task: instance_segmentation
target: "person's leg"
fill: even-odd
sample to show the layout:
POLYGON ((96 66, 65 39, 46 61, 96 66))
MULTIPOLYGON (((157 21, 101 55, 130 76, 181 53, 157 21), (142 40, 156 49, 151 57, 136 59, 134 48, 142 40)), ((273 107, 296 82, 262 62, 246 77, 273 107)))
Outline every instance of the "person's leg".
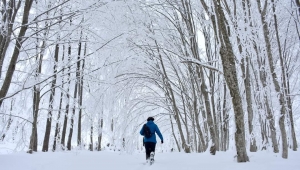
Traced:
POLYGON ((150 147, 150 155, 152 151, 153 153, 153 160, 154 162, 155 149, 156 143, 151 142, 150 147))
POLYGON ((155 152, 156 143, 151 142, 150 146, 151 150, 150 148, 150 154, 152 152, 156 153, 155 152))
POLYGON ((145 142, 146 158, 146 160, 149 159, 151 151, 151 142, 145 142))

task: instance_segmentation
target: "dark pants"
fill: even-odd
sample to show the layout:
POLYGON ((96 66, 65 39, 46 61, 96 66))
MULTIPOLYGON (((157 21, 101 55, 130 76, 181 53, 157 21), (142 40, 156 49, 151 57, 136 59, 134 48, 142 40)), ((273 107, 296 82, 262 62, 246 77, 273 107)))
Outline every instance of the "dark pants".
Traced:
POLYGON ((152 142, 145 142, 146 157, 146 160, 150 158, 150 154, 151 152, 155 152, 155 149, 156 143, 152 142))

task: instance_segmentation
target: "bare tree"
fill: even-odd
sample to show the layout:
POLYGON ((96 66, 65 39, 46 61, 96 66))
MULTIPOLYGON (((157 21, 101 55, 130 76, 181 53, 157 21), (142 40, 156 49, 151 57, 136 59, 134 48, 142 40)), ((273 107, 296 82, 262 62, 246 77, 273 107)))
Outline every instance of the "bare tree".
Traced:
POLYGON ((11 40, 11 39, 13 32, 13 27, 17 13, 21 6, 21 0, 18 1, 14 0, 10 0, 7 2, 4 0, 3 3, 3 10, 1 10, 2 18, 0 33, 0 78, 2 75, 2 70, 3 64, 6 54, 7 49, 11 40))
POLYGON ((2 135, 0 139, 1 141, 5 141, 4 140, 6 136, 6 132, 7 133, 11 126, 13 121, 12 114, 13 107, 15 99, 12 99, 11 102, 10 108, 10 112, 9 116, 5 130, 3 130, 2 135))
MULTIPOLYGON (((290 121, 292 137, 292 147, 295 152, 297 149, 297 142, 295 132, 293 114, 292 109, 292 105, 291 100, 289 94, 289 88, 290 88, 288 84, 288 75, 286 65, 283 54, 282 49, 279 33, 278 26, 276 11, 276 5, 274 1, 275 0, 271 0, 272 4, 272 8, 274 20, 274 25, 277 43, 278 49, 279 59, 281 68, 282 80, 282 88, 285 89, 281 92, 285 94, 284 95, 287 107, 286 111, 288 112, 290 121)), ((300 3, 299 0, 298 3, 300 3)))
MULTIPOLYGON (((83 96, 84 74, 85 60, 83 57, 82 64, 82 65, 80 69, 79 88, 79 107, 78 124, 78 130, 77 134, 78 134, 77 138, 77 142, 78 146, 80 146, 82 141, 81 140, 81 133, 82 129, 81 127, 82 119, 82 115, 83 107, 82 109, 83 101, 83 96)), ((87 42, 85 42, 84 49, 84 57, 86 56, 87 48, 87 42)), ((78 56, 78 60, 80 60, 80 56, 78 56)), ((80 40, 80 47, 82 42, 80 40)), ((82 35, 82 30, 81 32, 81 37, 82 35)), ((79 61, 79 65, 80 67, 80 63, 79 61)))
POLYGON ((71 63, 70 65, 71 57, 71 45, 69 42, 68 49, 68 68, 67 72, 68 70, 67 77, 67 87, 66 94, 67 102, 65 108, 65 113, 63 125, 62 131, 61 144, 64 150, 65 148, 65 139, 67 126, 69 110, 70 108, 70 93, 69 95, 70 90, 71 78, 71 63))
MULTIPOLYGON (((73 99, 73 104, 71 120, 70 128, 69 133, 67 145, 68 150, 71 150, 71 143, 73 132, 74 118, 76 110, 76 105, 77 101, 78 91, 80 92, 80 88, 79 90, 80 84, 80 72, 81 66, 80 68, 81 59, 80 61, 81 55, 81 51, 82 45, 81 41, 82 37, 82 33, 81 31, 78 47, 77 61, 76 72, 76 77, 74 90, 73 99)), ((81 139, 81 133, 79 133, 78 139, 80 136, 80 140, 78 141, 77 141, 79 146, 81 139)), ((81 119, 80 120, 81 122, 81 119)))
MULTIPOLYGON (((16 44, 14 48, 13 53, 11 57, 7 71, 2 85, 0 91, 0 107, 2 104, 4 99, 3 99, 6 95, 10 86, 17 61, 19 56, 20 50, 24 41, 25 34, 28 28, 28 22, 30 11, 33 1, 34 0, 26 0, 24 6, 23 12, 22 25, 20 26, 20 30, 18 36, 16 40, 16 44)), ((1 57, 1 60, 5 58, 1 57)), ((3 49, 2 54, 4 51, 3 49)))
MULTIPOLYGON (((58 43, 55 47, 55 52, 54 57, 55 61, 53 71, 53 75, 54 73, 53 79, 51 85, 49 101, 49 108, 47 121, 46 125, 46 129, 44 139, 42 151, 46 152, 47 150, 48 152, 50 136, 51 128, 52 116, 53 104, 55 93, 57 77, 57 67, 59 52, 59 47, 58 43)), ((56 138, 55 141, 56 143, 56 138)))
POLYGON ((98 136, 97 147, 97 151, 101 151, 102 134, 103 124, 103 108, 102 111, 101 116, 97 115, 99 116, 97 124, 98 128, 97 126, 98 136))
POLYGON ((223 69, 224 73, 224 77, 226 81, 229 88, 232 99, 233 109, 234 107, 235 121, 236 128, 235 137, 235 144, 237 152, 237 162, 246 162, 250 160, 247 155, 245 137, 244 116, 244 112, 238 84, 236 69, 235 56, 233 52, 233 48, 230 39, 226 24, 228 22, 225 17, 224 10, 220 4, 221 4, 220 0, 217 1, 214 1, 214 8, 216 12, 216 15, 218 27, 218 36, 220 44, 220 56, 222 60, 223 69))
POLYGON ((268 24, 266 20, 267 14, 266 12, 268 7, 268 3, 265 3, 264 7, 261 7, 261 3, 260 0, 257 0, 258 8, 259 11, 261 15, 261 20, 263 27, 263 32, 265 43, 267 54, 268 61, 273 83, 275 87, 276 92, 279 94, 279 102, 281 106, 281 115, 279 121, 279 125, 281 133, 282 146, 283 152, 282 150, 282 155, 283 159, 288 157, 288 153, 287 138, 285 127, 285 123, 286 110, 287 110, 285 106, 286 102, 286 100, 284 96, 284 91, 282 91, 277 78, 278 77, 275 71, 274 61, 272 53, 270 37, 269 36, 269 31, 268 24))

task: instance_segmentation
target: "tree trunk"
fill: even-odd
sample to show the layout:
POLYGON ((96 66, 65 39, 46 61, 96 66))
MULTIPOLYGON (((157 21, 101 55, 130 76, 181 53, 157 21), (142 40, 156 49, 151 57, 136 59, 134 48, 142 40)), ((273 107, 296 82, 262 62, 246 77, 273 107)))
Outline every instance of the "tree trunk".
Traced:
MULTIPOLYGON (((77 92, 81 90, 79 89, 80 85, 80 66, 81 50, 82 44, 81 39, 82 35, 80 35, 80 38, 78 46, 77 64, 76 71, 76 79, 74 91, 73 100, 73 107, 72 112, 71 123, 69 133, 67 145, 68 150, 71 150, 71 143, 73 132, 74 118, 76 110, 76 105, 77 95, 81 95, 77 92)), ((77 142, 79 146, 81 142, 81 130, 80 128, 80 133, 78 134, 78 138, 79 140, 77 142)), ((79 119, 80 121, 79 125, 80 124, 81 126, 81 114, 79 119)), ((80 101, 79 102, 80 104, 80 101)))
POLYGON ((232 97, 232 102, 234 110, 236 131, 235 134, 235 142, 237 153, 237 162, 246 162, 250 160, 247 155, 245 137, 244 116, 244 112, 242 102, 241 95, 240 97, 238 82, 236 69, 235 58, 232 45, 230 41, 230 38, 227 31, 227 22, 223 10, 221 6, 222 3, 218 0, 216 3, 214 0, 214 6, 216 14, 218 20, 219 36, 221 44, 220 45, 220 54, 222 62, 224 74, 225 79, 229 88, 231 97, 232 97))
MULTIPOLYGON (((43 144, 42 150, 43 152, 47 152, 49 147, 49 144, 51 129, 52 118, 53 102, 55 94, 55 90, 56 82, 57 74, 56 76, 57 70, 56 65, 58 61, 58 57, 59 47, 60 46, 56 45, 55 52, 54 56, 55 60, 53 71, 54 74, 53 79, 51 83, 50 95, 49 100, 49 104, 48 109, 49 107, 47 120, 46 125, 46 127, 43 144)), ((49 28, 47 28, 49 25, 48 21, 46 21, 45 27, 46 27, 44 35, 46 38, 49 32, 49 28)), ((41 49, 42 50, 41 55, 44 55, 45 47, 47 42, 44 39, 41 49)), ((50 8, 50 5, 48 5, 48 8, 50 8)), ((48 20, 48 12, 47 14, 47 18, 48 20)), ((42 56, 41 59, 43 58, 42 56)))
POLYGON ((10 112, 9 119, 8 119, 6 128, 3 133, 0 139, 0 141, 4 141, 6 134, 10 128, 13 121, 11 114, 13 108, 14 102, 14 98, 11 102, 10 112))
MULTIPOLYGON (((268 93, 264 90, 267 88, 266 75, 265 64, 265 60, 263 64, 260 60, 264 60, 260 58, 258 58, 257 63, 258 63, 259 73, 259 78, 261 83, 263 87, 263 99, 258 101, 258 106, 259 104, 260 108, 265 110, 266 114, 267 122, 269 125, 270 130, 271 134, 271 137, 273 149, 274 154, 279 152, 277 139, 276 138, 276 132, 274 115, 272 110, 270 106, 269 100, 267 94, 268 93), (261 100, 262 101, 264 102, 265 108, 263 108, 261 100)), ((265 125, 261 124, 262 128, 262 134, 265 135, 265 143, 268 143, 268 140, 266 132, 267 125, 265 125)), ((254 44, 254 48, 257 56, 261 56, 260 55, 257 48, 257 44, 254 44)), ((257 86, 257 91, 260 91, 259 87, 258 82, 256 82, 257 86)), ((255 70, 255 67, 254 69, 251 63, 252 69, 253 70, 255 70)), ((258 78, 256 78, 256 81, 258 81, 258 78)), ((261 121, 261 123, 264 123, 264 121, 261 121)))
MULTIPOLYGON (((91 132, 90 137, 90 141, 89 150, 92 151, 93 151, 93 146, 94 148, 93 143, 93 124, 91 124, 90 134, 91 132)), ((92 120, 91 121, 92 123, 92 120)))
POLYGON ((17 61, 17 60, 19 56, 20 50, 24 41, 24 37, 28 27, 28 18, 32 4, 33 0, 26 0, 25 3, 23 13, 22 25, 20 28, 19 34, 16 40, 16 44, 14 48, 12 56, 9 64, 8 69, 1 88, 0 93, 0 106, 1 106, 6 95, 10 86, 17 61))
MULTIPOLYGON (((291 128, 292 146, 293 150, 296 151, 297 149, 297 142, 295 134, 294 123, 292 109, 292 104, 290 100, 289 93, 288 78, 287 80, 288 76, 287 70, 285 65, 287 65, 285 62, 281 46, 279 33, 278 28, 277 17, 275 8, 275 4, 274 0, 271 0, 272 4, 273 13, 274 21, 274 25, 275 29, 276 37, 278 48, 279 51, 278 52, 280 58, 280 62, 282 74, 282 84, 284 91, 280 92, 283 93, 284 93, 286 104, 288 109, 287 110, 289 115, 291 128)), ((299 0, 298 0, 298 5, 300 2, 299 0)))
MULTIPOLYGON (((61 126, 60 122, 60 118, 62 106, 62 103, 63 93, 61 92, 60 100, 59 105, 59 109, 56 122, 55 130, 54 139, 52 151, 55 151, 57 146, 57 142, 61 141, 60 140, 60 135, 59 135, 61 126)), ((62 87, 63 89, 63 86, 62 87)))
POLYGON ((102 137, 103 121, 103 114, 102 112, 100 119, 98 121, 98 143, 97 150, 100 151, 101 151, 101 147, 102 137))
POLYGON ((13 24, 15 23, 15 19, 19 9, 21 5, 21 0, 18 1, 16 5, 16 3, 15 0, 11 0, 4 6, 7 7, 3 12, 2 10, 2 24, 3 24, 0 32, 1 36, 0 34, 0 78, 2 77, 2 73, 3 63, 5 58, 6 52, 10 43, 13 32, 13 24), (2 31, 3 30, 4 30, 6 31, 2 31))
POLYGON ((73 132, 74 119, 76 108, 77 91, 78 89, 78 83, 75 83, 73 99, 74 101, 73 103, 72 114, 70 126, 68 139, 67 144, 67 149, 70 150, 71 150, 71 143, 73 132))
POLYGON ((171 114, 169 118, 170 120, 172 132, 172 134, 174 138, 178 151, 179 153, 181 150, 181 148, 175 134, 173 124, 171 114))
MULTIPOLYGON (((289 110, 288 110, 290 122, 291 128, 291 136, 293 141, 292 143, 292 147, 293 151, 297 151, 298 145, 297 146, 297 141, 295 133, 295 130, 294 121, 292 107, 292 102, 290 96, 288 96, 287 99, 287 103, 289 110)), ((288 89, 287 94, 290 94, 289 88, 290 90, 289 81, 288 79, 287 81, 287 87, 288 85, 287 91, 288 89)))
POLYGON ((280 110, 281 115, 279 121, 279 125, 281 133, 282 147, 282 156, 283 158, 287 158, 288 156, 288 152, 287 137, 285 127, 285 121, 286 111, 287 109, 285 107, 286 101, 283 92, 280 87, 275 70, 275 66, 274 65, 272 51, 271 46, 271 42, 269 37, 269 33, 268 24, 266 21, 266 16, 267 4, 269 3, 265 3, 265 5, 263 9, 262 9, 260 4, 260 0, 257 0, 258 8, 259 11, 261 15, 261 20, 263 27, 264 38, 266 46, 267 56, 270 70, 272 77, 273 83, 275 87, 275 91, 279 94, 279 103, 281 106, 281 112, 280 110))
POLYGON ((180 135, 182 142, 182 146, 184 150, 186 153, 190 153, 190 146, 187 144, 185 139, 184 136, 180 120, 180 114, 178 109, 177 106, 173 92, 172 88, 169 82, 169 81, 164 65, 160 52, 157 42, 155 41, 159 58, 161 68, 162 68, 163 75, 162 80, 163 78, 164 85, 166 89, 167 96, 169 96, 172 106, 174 113, 174 117, 176 121, 180 135))
POLYGON ((39 107, 40 96, 40 92, 38 87, 34 86, 33 92, 33 117, 32 130, 30 140, 29 148, 28 153, 32 154, 33 152, 37 152, 37 144, 38 140, 37 133, 37 122, 39 107))
MULTIPOLYGON (((201 84, 201 90, 202 94, 204 97, 205 105, 207 116, 207 120, 209 128, 210 135, 212 142, 212 144, 210 150, 212 155, 215 155, 216 153, 216 145, 219 145, 217 144, 215 138, 216 138, 215 127, 213 119, 213 117, 210 103, 211 104, 208 92, 207 87, 204 81, 202 81, 201 84)), ((199 72, 200 73, 199 77, 201 80, 205 80, 203 72, 203 71, 200 67, 199 72)))
POLYGON ((70 93, 71 71, 71 63, 70 65, 71 57, 71 44, 69 44, 68 51, 68 61, 69 65, 68 68, 67 83, 67 87, 66 94, 67 100, 65 112, 63 127, 61 140, 61 144, 63 148, 64 150, 65 148, 65 139, 67 126, 68 118, 70 100, 70 96, 69 91, 70 93))
MULTIPOLYGON (((40 99, 40 85, 34 85, 33 90, 33 119, 32 132, 30 140, 29 150, 28 153, 32 153, 34 150, 36 153, 37 149, 37 145, 38 141, 37 134, 37 120, 39 111, 40 99)), ((35 76, 35 81, 38 82, 42 67, 43 55, 43 49, 42 47, 42 51, 37 53, 36 59, 37 65, 35 76)), ((44 42, 42 46, 43 48, 44 46, 44 42)))
POLYGON ((299 0, 295 0, 296 4, 298 8, 298 12, 300 16, 300 1, 299 0))
MULTIPOLYGON (((245 58, 243 58, 241 64, 243 75, 246 96, 247 106, 248 117, 248 121, 250 144, 250 152, 256 152, 257 150, 255 135, 253 133, 253 115, 252 92, 250 78, 250 71, 249 67, 250 67, 249 61, 249 57, 247 55, 245 60, 245 58)), ((239 51, 242 52, 242 50, 239 51)), ((241 49, 241 46, 240 47, 241 49)))
POLYGON ((51 86, 51 88, 49 100, 49 108, 47 121, 46 125, 46 129, 44 139, 42 151, 45 152, 47 152, 49 147, 49 142, 51 129, 52 117, 53 104, 55 93, 55 89, 57 77, 57 69, 58 59, 59 49, 59 45, 57 44, 55 49, 55 53, 54 55, 55 61, 53 71, 54 74, 51 86))
MULTIPOLYGON (((241 40, 239 36, 237 36, 237 42, 240 55, 245 54, 242 59, 241 62, 241 68, 243 75, 244 83, 246 98, 247 107, 248 119, 248 124, 250 144, 250 152, 256 152, 257 150, 256 141, 255 137, 253 133, 253 112, 252 95, 252 91, 250 79, 249 58, 247 53, 247 49, 243 49, 241 40)), ((250 4, 246 5, 247 4, 245 0, 243 0, 242 3, 243 6, 244 20, 245 25, 244 28, 245 33, 247 30, 246 26, 247 28, 248 21, 250 18, 249 14, 247 12, 247 7, 250 8, 250 4)), ((236 12, 237 11, 236 6, 236 1, 234 1, 234 8, 235 14, 234 12, 235 19, 236 21, 232 21, 235 23, 235 27, 238 28, 238 27, 235 22, 239 19, 236 12)))
MULTIPOLYGON (((83 96, 83 83, 84 71, 85 63, 85 59, 83 59, 83 62, 82 67, 80 72, 80 76, 79 81, 80 79, 79 88, 79 108, 80 106, 79 110, 78 123, 78 132, 77 141, 78 146, 81 146, 81 132, 82 112, 83 96)), ((85 43, 84 50, 84 58, 86 55, 87 47, 87 43, 85 43)), ((81 57, 78 57, 78 61, 80 58, 81 57)), ((80 43, 81 45, 81 42, 80 43)))
MULTIPOLYGON (((34 150, 36 153, 37 149, 38 142, 37 131, 37 122, 39 111, 39 107, 40 103, 41 95, 40 96, 41 90, 40 85, 34 85, 33 90, 33 121, 32 132, 30 140, 29 150, 28 153, 32 153, 34 150)), ((42 64, 45 51, 46 41, 44 40, 41 45, 40 50, 38 45, 39 43, 39 39, 37 39, 36 46, 36 62, 37 66, 36 66, 34 78, 36 83, 38 83, 40 79, 42 68, 42 64)), ((39 27, 37 22, 36 27, 36 32, 40 31, 38 29, 39 27)), ((47 29, 44 34, 45 38, 47 34, 47 29)))
MULTIPOLYGON (((203 68, 198 68, 200 67, 196 66, 197 79, 202 80, 204 81, 199 82, 200 86, 201 94, 203 95, 204 99, 205 108, 207 116, 207 123, 209 127, 209 129, 210 137, 212 141, 210 150, 212 155, 215 155, 218 142, 216 144, 216 138, 215 125, 213 120, 213 116, 214 114, 212 111, 211 105, 211 101, 208 93, 209 93, 207 86, 205 82, 205 78, 203 72, 203 68)), ((197 34, 192 13, 192 9, 191 5, 189 1, 183 0, 185 1, 181 1, 181 3, 183 7, 181 14, 184 21, 188 30, 190 43, 189 46, 190 50, 194 59, 200 60, 199 52, 198 50, 199 46, 196 37, 197 34)), ((192 74, 191 70, 189 74, 192 74)), ((187 56, 188 58, 188 52, 187 54, 186 52, 187 56)))
MULTIPOLYGON (((215 80, 210 80, 211 83, 210 84, 212 94, 210 95, 210 99, 212 107, 213 119, 214 123, 215 135, 215 147, 216 151, 219 151, 220 149, 220 137, 219 139, 220 133, 219 129, 220 125, 220 121, 217 120, 219 120, 218 118, 218 114, 220 117, 220 112, 218 112, 216 111, 215 100, 215 95, 214 93, 216 89, 215 90, 215 85, 214 83, 216 82, 211 82, 215 80)), ((211 70, 210 71, 210 79, 213 79, 213 74, 211 70)))
POLYGON ((227 89, 226 82, 224 82, 224 86, 223 90, 224 88, 223 104, 222 113, 223 111, 223 130, 222 128, 223 136, 223 146, 225 152, 228 148, 229 150, 229 116, 228 111, 226 105, 227 107, 227 89))
MULTIPOLYGON (((55 131, 54 138, 53 149, 51 150, 55 151, 56 149, 57 141, 58 143, 60 138, 59 135, 61 126, 60 121, 61 112, 62 108, 63 95, 63 91, 61 91, 60 97, 59 108, 57 118, 56 126, 55 127, 55 131)), ((65 47, 63 44, 63 50, 61 62, 62 61, 63 63, 64 59, 65 51, 65 47)), ((64 77, 62 77, 62 87, 60 88, 64 89, 64 77)), ((62 71, 62 75, 64 75, 65 70, 63 67, 62 71)), ((58 43, 56 46, 59 46, 58 43)), ((56 47, 58 48, 60 47, 56 47)))

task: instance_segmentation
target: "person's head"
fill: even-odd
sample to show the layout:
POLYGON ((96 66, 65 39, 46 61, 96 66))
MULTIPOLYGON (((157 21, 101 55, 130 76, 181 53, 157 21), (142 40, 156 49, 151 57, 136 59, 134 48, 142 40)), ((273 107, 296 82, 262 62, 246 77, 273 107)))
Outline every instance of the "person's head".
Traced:
POLYGON ((154 118, 153 117, 149 117, 148 116, 147 121, 154 121, 154 118))

